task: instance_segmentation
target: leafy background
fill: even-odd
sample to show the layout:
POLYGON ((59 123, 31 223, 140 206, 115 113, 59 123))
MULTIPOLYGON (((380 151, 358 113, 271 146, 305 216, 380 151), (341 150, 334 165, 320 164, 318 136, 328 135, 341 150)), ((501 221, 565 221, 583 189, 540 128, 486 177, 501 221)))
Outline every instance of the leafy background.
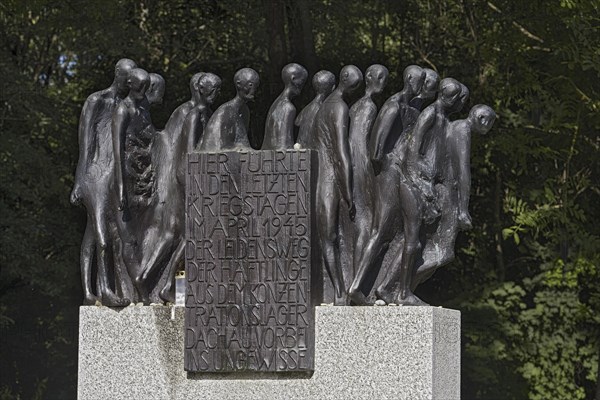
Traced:
MULTIPOLYGON (((95 1, 1 0, 0 13, 0 399, 74 398, 76 392, 78 307, 82 297, 77 256, 85 222, 85 212, 67 203, 77 159, 77 120, 86 96, 111 84, 114 62, 125 55, 167 79, 167 90, 163 106, 152 110, 156 126, 162 126, 173 109, 189 97, 188 79, 199 70, 217 72, 224 80, 221 103, 233 95, 232 75, 243 65, 259 70, 262 81, 256 102, 252 106, 252 142, 259 145, 265 113, 281 87, 279 69, 290 60, 304 64, 312 74, 321 68, 336 72, 349 62, 363 69, 373 63, 386 64, 392 77, 382 101, 401 87, 401 71, 414 62, 460 80, 471 88, 471 104, 489 103, 500 117, 489 136, 472 138, 473 182, 471 208, 475 229, 458 237, 456 262, 442 269, 420 289, 420 295, 433 304, 461 310, 463 323, 462 393, 465 399, 600 399, 598 365, 600 330, 600 202, 599 173, 600 87, 599 4, 598 0, 439 0, 369 1, 343 0, 203 1, 115 0, 95 1)), ((296 103, 301 107, 310 100, 311 91, 306 89, 296 103)))

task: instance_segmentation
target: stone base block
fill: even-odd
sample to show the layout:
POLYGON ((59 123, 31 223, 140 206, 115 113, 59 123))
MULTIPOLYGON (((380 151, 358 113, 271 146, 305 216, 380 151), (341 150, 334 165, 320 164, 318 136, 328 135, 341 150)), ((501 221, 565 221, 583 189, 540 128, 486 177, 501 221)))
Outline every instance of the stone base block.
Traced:
POLYGON ((104 307, 85 306, 80 308, 78 389, 78 399, 155 399, 159 400, 201 398, 206 399, 342 399, 346 398, 443 399, 460 399, 460 313, 455 310, 432 307, 316 307, 315 370, 313 374, 291 373, 244 373, 228 374, 188 373, 184 371, 183 352, 183 325, 184 309, 163 306, 137 307, 133 306, 118 310, 104 307))

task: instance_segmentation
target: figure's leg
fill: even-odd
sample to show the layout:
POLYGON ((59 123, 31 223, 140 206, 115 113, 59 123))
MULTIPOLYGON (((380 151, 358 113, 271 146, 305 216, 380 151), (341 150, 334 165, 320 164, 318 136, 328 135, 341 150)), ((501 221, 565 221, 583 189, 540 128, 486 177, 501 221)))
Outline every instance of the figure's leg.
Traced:
POLYGON ((117 294, 127 301, 134 302, 133 293, 133 284, 130 276, 122 253, 123 249, 123 244, 115 226, 111 228, 112 239, 113 257, 115 269, 115 274, 117 281, 117 294))
POLYGON ((427 260, 418 268, 412 281, 411 290, 415 290, 417 286, 429 279, 434 273, 438 268, 449 263, 453 261, 455 257, 454 254, 454 249, 443 253, 447 253, 448 254, 443 254, 441 259, 427 260))
POLYGON ((101 292, 98 296, 101 296, 103 305, 115 307, 122 307, 127 306, 131 302, 117 296, 111 288, 108 276, 109 252, 111 248, 109 240, 109 234, 105 218, 105 209, 97 204, 94 210, 93 217, 93 223, 95 232, 96 246, 96 253, 98 268, 98 279, 100 284, 101 292))
POLYGON ((371 233, 371 237, 367 242, 364 248, 360 250, 358 265, 356 274, 350 289, 349 294, 354 302, 359 305, 368 303, 366 296, 361 292, 361 287, 368 273, 372 268, 375 261, 381 257, 387 250, 389 244, 388 239, 392 230, 393 217, 391 218, 392 209, 391 204, 386 198, 379 198, 375 216, 375 222, 371 233))
POLYGON ((415 190, 403 182, 400 187, 400 199, 402 203, 402 210, 405 240, 398 275, 400 291, 397 302, 404 305, 428 305, 412 293, 411 288, 416 258, 420 255, 421 245, 419 236, 422 219, 422 214, 421 205, 413 190, 415 190))
POLYGON ((373 220, 370 210, 357 210, 354 223, 356 228, 355 230, 356 234, 355 245, 353 253, 353 272, 355 276, 358 269, 359 259, 360 261, 360 256, 364 250, 364 248, 367 243, 372 230, 373 220))
POLYGON ((175 276, 179 265, 183 262, 185 251, 185 239, 181 238, 180 242, 172 256, 167 267, 167 281, 164 287, 160 292, 160 297, 166 302, 175 303, 175 290, 174 286, 175 276))
POLYGON ((92 268, 94 252, 94 238, 92 225, 89 216, 85 231, 81 247, 80 256, 81 277, 84 294, 83 305, 94 305, 100 299, 92 292, 92 268))
POLYGON ((456 203, 453 204, 454 195, 452 188, 444 185, 435 185, 438 201, 443 211, 440 218, 435 232, 428 241, 423 252, 423 264, 416 269, 411 288, 414 291, 417 286, 431 277, 438 268, 453 261, 455 257, 454 247, 456 238, 458 231, 457 208, 456 203), (428 251, 432 243, 435 247, 435 251, 428 251))
POLYGON ((387 304, 394 303, 396 300, 399 283, 400 268, 403 252, 403 245, 396 253, 389 265, 386 276, 378 287, 375 292, 377 298, 384 300, 387 304))
MULTIPOLYGON (((167 232, 162 238, 154 238, 157 240, 150 240, 149 242, 154 244, 152 251, 149 256, 143 258, 141 271, 134 277, 134 283, 139 292, 144 304, 149 304, 151 300, 149 296, 152 288, 148 287, 149 278, 153 276, 160 267, 163 261, 172 255, 173 245, 173 235, 167 232)), ((159 235, 158 231, 155 230, 150 233, 153 235, 159 235)))
POLYGON ((319 233, 321 248, 327 271, 331 279, 334 289, 334 305, 347 305, 347 298, 339 256, 339 251, 336 247, 338 239, 339 199, 336 189, 330 185, 321 188, 317 210, 319 219, 319 223, 317 227, 319 233))

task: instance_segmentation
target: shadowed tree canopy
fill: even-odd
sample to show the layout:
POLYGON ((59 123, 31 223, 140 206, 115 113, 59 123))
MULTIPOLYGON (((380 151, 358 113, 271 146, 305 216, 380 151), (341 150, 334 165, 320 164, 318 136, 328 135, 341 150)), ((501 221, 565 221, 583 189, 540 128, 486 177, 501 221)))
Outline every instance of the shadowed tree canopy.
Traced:
MULTIPOLYGON (((74 398, 76 392, 78 307, 80 303, 79 246, 85 224, 85 212, 68 204, 77 158, 77 121, 86 96, 110 85, 115 61, 127 56, 149 71, 160 73, 167 83, 163 106, 152 109, 154 123, 161 128, 174 108, 189 98, 189 77, 199 71, 215 72, 224 80, 219 103, 234 96, 233 73, 243 66, 259 71, 262 83, 251 107, 251 144, 260 148, 266 112, 283 86, 279 71, 289 62, 301 63, 312 74, 325 68, 337 74, 344 64, 353 64, 364 70, 373 63, 385 64, 390 69, 390 81, 378 104, 401 87, 402 69, 414 63, 460 80, 470 88, 472 101, 491 105, 500 117, 488 137, 473 136, 471 213, 475 229, 459 236, 456 261, 441 270, 417 292, 433 304, 462 310, 463 328, 462 390, 464 398, 497 399, 600 398, 598 363, 600 328, 600 162, 600 62, 599 3, 595 0, 514 1, 436 0, 385 1, 311 0, 84 1, 8 0, 0 2, 0 197, 0 398, 74 398)), ((313 95, 308 85, 295 102, 300 110, 313 95)))

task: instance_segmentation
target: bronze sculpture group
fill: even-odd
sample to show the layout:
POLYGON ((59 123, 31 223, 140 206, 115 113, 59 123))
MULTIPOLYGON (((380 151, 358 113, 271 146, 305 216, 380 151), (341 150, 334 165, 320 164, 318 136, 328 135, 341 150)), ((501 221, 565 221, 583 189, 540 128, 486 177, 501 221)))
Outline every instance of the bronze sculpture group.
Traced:
MULTIPOLYGON (((353 65, 343 66, 337 81, 330 71, 318 71, 311 80, 316 97, 298 114, 292 100, 299 95, 310 74, 295 62, 284 67, 281 75, 285 87, 267 112, 262 150, 314 149, 318 154, 318 176, 315 197, 316 229, 324 265, 333 287, 334 305, 364 305, 378 303, 409 305, 426 305, 412 291, 440 267, 452 261, 457 233, 472 226, 468 210, 470 183, 470 141, 472 133, 487 134, 497 117, 491 107, 476 104, 465 119, 452 120, 450 116, 461 111, 469 97, 468 87, 451 78, 441 79, 435 71, 411 64, 403 72, 404 87, 378 109, 372 98, 384 90, 390 73, 383 65, 372 65, 363 73, 353 65), (346 99, 364 85, 364 95, 350 107, 346 99), (340 237, 349 243, 340 247, 340 237)), ((89 96, 82 110, 79 128, 80 153, 71 201, 85 206, 88 220, 81 248, 81 263, 84 303, 120 307, 134 302, 153 303, 174 302, 174 277, 184 260, 185 177, 187 154, 193 151, 210 152, 251 150, 248 134, 250 113, 246 102, 253 100, 260 82, 258 72, 243 67, 233 76, 237 95, 212 113, 211 107, 219 93, 222 80, 212 73, 196 73, 190 80, 191 99, 175 109, 162 131, 153 125, 149 106, 161 103, 165 87, 164 78, 137 67, 133 60, 123 59, 117 62, 112 86, 89 96)))

